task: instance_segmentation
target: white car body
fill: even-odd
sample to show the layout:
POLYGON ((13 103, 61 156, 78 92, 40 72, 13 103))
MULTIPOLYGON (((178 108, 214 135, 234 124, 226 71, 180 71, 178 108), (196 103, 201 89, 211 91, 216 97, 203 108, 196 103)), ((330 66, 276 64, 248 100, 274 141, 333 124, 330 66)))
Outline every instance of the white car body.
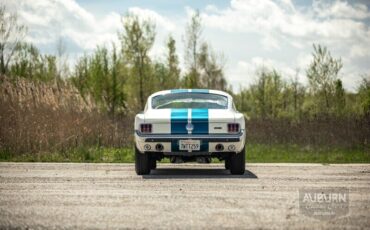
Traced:
MULTIPOLYGON (((227 93, 217 90, 195 89, 179 89, 173 90, 160 91, 149 96, 144 111, 136 115, 135 120, 135 140, 136 150, 142 154, 149 153, 158 160, 164 157, 172 157, 177 156, 186 159, 194 159, 197 157, 217 157, 221 159, 227 159, 227 154, 234 153, 239 153, 244 150, 245 144, 245 121, 244 116, 235 109, 232 96, 227 93), (198 108, 164 108, 158 109, 152 107, 152 99, 160 95, 175 94, 182 93, 192 93, 214 95, 220 95, 227 98, 227 106, 222 109, 198 108), (190 149, 186 150, 180 150, 179 144, 179 140, 195 140, 195 143, 200 143, 199 149, 195 150, 190 149), (151 133, 146 133, 140 132, 143 124, 151 124, 151 133), (233 133, 229 133, 228 128, 228 124, 238 124, 238 131, 233 133), (157 148, 160 144, 161 148, 157 148)), ((186 141, 180 143, 187 143, 186 141)))

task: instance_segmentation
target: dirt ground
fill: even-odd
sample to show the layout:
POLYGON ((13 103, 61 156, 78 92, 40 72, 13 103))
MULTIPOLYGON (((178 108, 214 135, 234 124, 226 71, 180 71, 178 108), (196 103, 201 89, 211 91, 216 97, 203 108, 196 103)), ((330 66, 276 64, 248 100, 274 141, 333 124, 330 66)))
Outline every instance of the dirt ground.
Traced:
POLYGON ((88 164, 66 163, 0 163, 0 228, 111 228, 186 229, 198 229, 233 228, 244 229, 267 228, 308 228, 312 229, 329 228, 370 228, 370 164, 323 165, 319 164, 247 164, 248 171, 243 176, 233 176, 223 169, 223 164, 180 164, 176 165, 162 164, 148 176, 136 176, 133 164, 88 164), (349 209, 348 214, 322 220, 305 215, 300 208, 299 189, 337 188, 349 188, 349 209))

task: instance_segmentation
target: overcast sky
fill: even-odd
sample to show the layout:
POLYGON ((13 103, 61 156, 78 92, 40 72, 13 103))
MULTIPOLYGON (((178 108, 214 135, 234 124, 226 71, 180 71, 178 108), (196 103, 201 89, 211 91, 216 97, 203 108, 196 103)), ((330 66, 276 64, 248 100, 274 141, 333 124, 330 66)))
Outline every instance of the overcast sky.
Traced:
POLYGON ((33 43, 45 53, 56 53, 56 42, 60 37, 64 40, 67 46, 68 55, 72 61, 85 52, 89 53, 98 45, 109 45, 113 42, 117 42, 117 31, 122 30, 121 17, 124 13, 130 12, 151 20, 156 23, 157 33, 156 41, 150 55, 155 59, 162 59, 165 51, 165 41, 169 34, 173 35, 177 42, 177 50, 183 67, 184 46, 182 37, 186 23, 194 10, 199 9, 204 27, 203 40, 209 42, 215 51, 226 56, 225 76, 237 92, 240 87, 246 87, 255 81, 254 72, 261 65, 274 67, 288 79, 293 78, 299 69, 300 82, 306 83, 305 71, 311 59, 312 44, 317 43, 327 46, 335 58, 341 57, 344 65, 340 75, 346 89, 351 91, 355 90, 364 74, 370 75, 370 1, 346 1, 260 0, 256 1, 248 0, 215 1, 205 0, 201 1, 197 0, 188 1, 160 0, 155 1, 143 0, 19 0, 1 0, 10 10, 17 11, 21 21, 25 23, 29 29, 27 40, 33 43))

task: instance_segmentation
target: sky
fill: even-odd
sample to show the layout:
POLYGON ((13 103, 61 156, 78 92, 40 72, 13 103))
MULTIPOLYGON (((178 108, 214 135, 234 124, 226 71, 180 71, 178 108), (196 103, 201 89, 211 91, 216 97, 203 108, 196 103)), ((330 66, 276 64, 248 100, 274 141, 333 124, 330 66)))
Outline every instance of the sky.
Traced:
POLYGON ((256 1, 252 0, 188 0, 159 0, 153 1, 143 0, 0 0, 11 11, 17 12, 20 21, 29 27, 26 40, 36 45, 44 53, 56 54, 58 40, 62 39, 66 45, 66 49, 71 65, 84 53, 90 53, 99 45, 111 46, 112 42, 119 44, 117 33, 122 30, 122 16, 129 12, 137 15, 141 18, 150 20, 156 24, 156 40, 150 54, 153 60, 163 60, 166 51, 165 42, 170 34, 176 39, 177 52, 180 59, 180 66, 184 71, 184 45, 183 38, 186 24, 195 10, 199 10, 203 26, 202 40, 209 43, 214 51, 225 60, 225 76, 235 91, 254 83, 256 70, 262 67, 275 68, 287 80, 292 80, 296 75, 303 84, 308 84, 305 72, 312 59, 313 44, 321 44, 329 49, 333 57, 342 59, 343 67, 339 75, 346 90, 355 92, 363 76, 370 76, 370 0, 355 1, 347 1, 263 0, 256 1))

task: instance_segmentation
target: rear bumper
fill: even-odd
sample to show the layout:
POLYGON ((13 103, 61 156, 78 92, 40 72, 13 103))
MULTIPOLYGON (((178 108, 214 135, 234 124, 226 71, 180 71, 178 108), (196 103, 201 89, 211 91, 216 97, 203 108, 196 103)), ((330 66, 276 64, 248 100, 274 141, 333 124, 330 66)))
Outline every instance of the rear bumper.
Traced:
POLYGON ((141 152, 160 152, 166 154, 176 153, 178 155, 182 154, 186 155, 191 152, 178 150, 178 140, 200 140, 203 147, 199 152, 195 151, 190 153, 193 155, 199 153, 233 152, 240 152, 243 148, 245 144, 245 132, 243 129, 240 133, 234 134, 216 134, 198 135, 186 134, 182 135, 164 134, 142 134, 135 130, 135 141, 137 149, 141 152), (163 151, 156 151, 154 147, 158 144, 163 144, 163 151), (215 148, 217 144, 221 144, 224 146, 224 150, 218 152, 215 148), (150 146, 150 149, 147 148, 150 146))

